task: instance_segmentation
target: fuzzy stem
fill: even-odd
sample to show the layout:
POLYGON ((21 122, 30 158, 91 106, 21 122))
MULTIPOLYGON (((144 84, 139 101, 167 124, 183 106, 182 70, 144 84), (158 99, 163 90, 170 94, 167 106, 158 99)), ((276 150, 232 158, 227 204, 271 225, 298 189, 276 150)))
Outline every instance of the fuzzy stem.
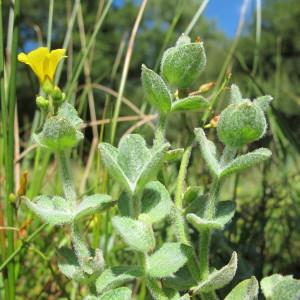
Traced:
POLYGON ((64 193, 67 200, 74 204, 75 204, 76 200, 76 194, 75 189, 69 168, 69 161, 65 152, 61 151, 58 155, 60 163, 61 176, 63 187, 64 193))
MULTIPOLYGON (((200 279, 203 280, 207 279, 209 272, 209 256, 212 230, 208 229, 205 229, 200 232, 199 257, 200 269, 200 279)), ((206 219, 211 220, 214 218, 216 211, 217 199, 220 187, 220 180, 216 177, 213 181, 210 191, 207 205, 205 209, 204 216, 206 219)), ((202 293, 200 297, 204 300, 208 300, 217 299, 217 297, 214 292, 209 293, 202 293)))
POLYGON ((183 155, 179 171, 175 196, 175 204, 178 209, 182 209, 183 205, 182 204, 183 196, 183 192, 185 180, 187 172, 187 169, 191 153, 191 151, 192 147, 190 145, 185 151, 183 155))
POLYGON ((165 133, 166 129, 167 117, 166 115, 161 114, 159 118, 158 125, 155 132, 154 144, 156 145, 160 145, 164 143, 165 139, 165 133))

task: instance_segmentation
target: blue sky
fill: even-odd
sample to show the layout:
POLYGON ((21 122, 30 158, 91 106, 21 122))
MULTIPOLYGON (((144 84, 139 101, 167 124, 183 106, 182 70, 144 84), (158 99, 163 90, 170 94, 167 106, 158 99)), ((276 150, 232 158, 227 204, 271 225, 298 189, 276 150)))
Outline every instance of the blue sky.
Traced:
MULTIPOLYGON (((239 20, 241 7, 243 3, 243 0, 210 0, 204 12, 204 14, 208 19, 216 21, 217 26, 220 30, 224 31, 227 36, 232 37, 234 36, 239 20)), ((252 0, 249 5, 247 13, 248 18, 251 14, 251 9, 253 8, 253 4, 254 0, 252 0)))
MULTIPOLYGON (((211 20, 215 21, 218 29, 223 31, 229 38, 234 36, 239 19, 241 6, 242 6, 243 0, 210 0, 204 12, 204 16, 211 20)), ((114 0, 113 3, 117 6, 121 7, 124 0, 114 0)), ((251 0, 250 9, 252 5, 255 0, 251 0)), ((247 16, 251 15, 249 10, 248 10, 247 16)), ((138 3, 140 0, 131 0, 138 3)), ((190 0, 186 0, 187 2, 190 0)), ((199 0, 199 4, 201 1, 199 0)))

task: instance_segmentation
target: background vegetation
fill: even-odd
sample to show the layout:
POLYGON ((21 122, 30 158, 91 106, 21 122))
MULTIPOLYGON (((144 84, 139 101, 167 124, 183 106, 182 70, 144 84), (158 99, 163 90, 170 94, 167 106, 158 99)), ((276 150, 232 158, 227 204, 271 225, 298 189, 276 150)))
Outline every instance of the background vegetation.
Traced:
MULTIPOLYGON (((214 82, 218 85, 231 73, 230 81, 238 84, 243 94, 252 99, 257 96, 267 94, 273 95, 274 99, 269 115, 269 132, 258 144, 272 150, 273 158, 264 165, 237 176, 224 184, 221 194, 222 199, 236 199, 238 212, 225 232, 213 240, 213 265, 223 266, 233 249, 237 249, 240 260, 236 282, 253 274, 259 279, 273 273, 294 274, 296 278, 300 278, 300 187, 299 183, 300 119, 300 41, 299 37, 300 19, 299 0, 264 0, 261 10, 256 8, 249 22, 245 24, 241 33, 230 39, 216 29, 216 25, 202 16, 194 25, 190 35, 194 40, 199 36, 205 42, 208 64, 199 83, 214 82)), ((122 76, 125 57, 128 53, 128 43, 134 22, 139 10, 140 1, 125 1, 123 5, 112 5, 91 47, 78 78, 74 75, 107 1, 54 1, 52 34, 49 40, 49 1, 22 0, 19 24, 19 50, 26 51, 41 45, 51 44, 52 49, 61 48, 68 35, 68 28, 74 20, 67 49, 68 58, 64 63, 60 84, 79 109, 81 118, 85 120, 85 139, 76 152, 72 153, 73 163, 72 168, 80 193, 105 192, 118 197, 120 188, 111 181, 100 161, 96 148, 98 141, 112 141, 111 123, 122 76)), ((120 112, 115 144, 124 133, 133 132, 142 133, 151 140, 153 136, 151 122, 156 122, 155 115, 144 100, 140 81, 141 63, 158 70, 158 62, 163 49, 173 45, 179 35, 186 30, 199 6, 199 1, 190 0, 187 6, 185 0, 150 0, 147 5, 135 41, 120 112)), ((69 243, 68 234, 50 226, 45 227, 30 243, 24 245, 24 240, 42 224, 20 202, 15 203, 13 228, 5 228, 4 191, 5 172, 4 167, 3 135, 0 131, 0 243, 4 245, 7 231, 14 230, 16 247, 23 247, 16 257, 17 299, 80 299, 85 291, 69 282, 57 269, 55 254, 58 246, 69 243)), ((17 113, 15 132, 15 190, 18 190, 20 177, 27 170, 29 174, 27 194, 30 198, 43 192, 53 194, 60 192, 55 162, 51 154, 32 146, 31 134, 39 127, 39 117, 34 100, 39 88, 38 83, 26 66, 17 64, 17 113)), ((89 220, 86 237, 94 247, 100 244, 110 265, 133 259, 111 228, 109 212, 89 220)), ((192 128, 203 124, 203 115, 195 113, 172 116, 167 136, 172 145, 184 148, 193 136, 192 128)), ((201 161, 200 152, 194 149, 187 180, 192 185, 202 185, 204 190, 208 188, 208 173, 201 161)), ((4 45, 10 44, 11 32, 5 28, 10 28, 10 1, 3 1, 2 8, 4 31, 4 45)), ((180 164, 173 163, 164 169, 161 175, 165 183, 172 190, 180 164)), ((214 110, 208 120, 219 113, 229 95, 225 91, 219 96, 214 110)), ((216 133, 213 127, 210 131, 211 139, 216 133)), ((163 239, 171 233, 165 230, 165 236, 157 237, 163 239)), ((0 119, 0 130, 4 126, 0 119)))

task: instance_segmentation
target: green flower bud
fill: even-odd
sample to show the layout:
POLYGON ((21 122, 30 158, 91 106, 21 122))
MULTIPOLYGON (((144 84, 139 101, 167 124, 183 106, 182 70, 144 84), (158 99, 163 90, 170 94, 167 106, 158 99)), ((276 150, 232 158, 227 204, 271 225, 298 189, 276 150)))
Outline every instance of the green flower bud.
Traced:
POLYGON ((49 101, 43 97, 41 96, 37 96, 36 99, 36 104, 39 108, 44 110, 48 110, 49 106, 49 101))
POLYGON ((51 93, 51 96, 54 102, 54 103, 61 104, 63 101, 64 103, 65 98, 65 94, 62 92, 58 86, 55 86, 51 93))
POLYGON ((175 47, 170 48, 166 50, 163 56, 161 64, 161 72, 164 78, 172 85, 182 89, 190 87, 193 82, 198 78, 200 74, 203 70, 206 64, 206 57, 204 48, 202 43, 189 43, 187 36, 182 36, 175 47))
POLYGON ((220 118, 218 122, 217 129, 218 136, 221 141, 226 145, 233 147, 240 147, 250 143, 261 138, 265 133, 267 126, 266 119, 264 114, 261 108, 253 103, 249 100, 244 100, 237 104, 231 104, 221 113, 220 118))
POLYGON ((47 78, 42 82, 41 86, 42 88, 42 89, 47 95, 51 94, 54 88, 54 87, 51 81, 47 78))

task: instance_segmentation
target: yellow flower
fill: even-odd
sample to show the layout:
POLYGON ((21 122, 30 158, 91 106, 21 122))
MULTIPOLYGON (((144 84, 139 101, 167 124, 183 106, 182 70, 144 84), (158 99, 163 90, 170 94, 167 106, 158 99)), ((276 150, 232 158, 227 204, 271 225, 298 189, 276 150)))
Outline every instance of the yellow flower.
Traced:
POLYGON ((21 52, 18 56, 18 60, 30 66, 32 70, 39 79, 40 83, 44 83, 48 79, 52 84, 54 77, 57 66, 61 59, 65 57, 65 49, 56 49, 51 51, 46 47, 41 47, 32 51, 27 54, 21 52))

